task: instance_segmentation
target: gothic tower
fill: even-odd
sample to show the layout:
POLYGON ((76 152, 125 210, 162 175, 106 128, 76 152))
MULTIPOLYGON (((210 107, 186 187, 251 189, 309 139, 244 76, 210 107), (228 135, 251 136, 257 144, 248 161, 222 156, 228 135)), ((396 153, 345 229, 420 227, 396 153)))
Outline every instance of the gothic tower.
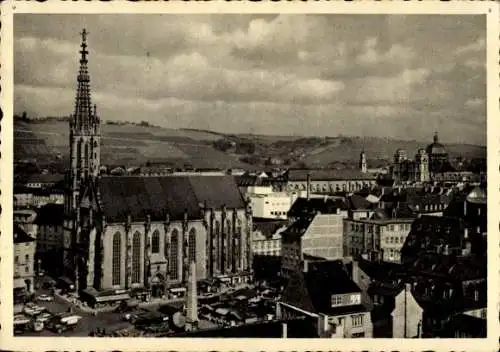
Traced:
POLYGON ((97 115, 96 106, 91 104, 90 87, 90 77, 88 71, 87 47, 86 38, 88 34, 84 28, 82 35, 80 67, 77 79, 77 88, 74 113, 70 119, 70 171, 71 187, 73 195, 71 202, 71 209, 75 209, 78 202, 78 194, 81 186, 84 182, 93 180, 98 176, 100 164, 100 141, 101 137, 100 126, 100 120, 97 115))
POLYGON ((367 164, 366 155, 364 149, 364 147, 361 153, 360 152, 359 168, 362 173, 366 173, 367 171, 367 164))
POLYGON ((79 260, 77 250, 79 239, 78 217, 80 189, 87 183, 94 181, 99 174, 100 160, 100 141, 101 137, 100 120, 97 115, 96 106, 91 104, 90 87, 90 77, 88 71, 87 31, 84 29, 81 34, 82 38, 80 54, 80 66, 77 78, 77 86, 75 104, 75 109, 69 120, 70 163, 67 175, 67 187, 65 195, 64 245, 63 260, 66 275, 75 279, 75 284, 78 285, 77 263, 79 260))

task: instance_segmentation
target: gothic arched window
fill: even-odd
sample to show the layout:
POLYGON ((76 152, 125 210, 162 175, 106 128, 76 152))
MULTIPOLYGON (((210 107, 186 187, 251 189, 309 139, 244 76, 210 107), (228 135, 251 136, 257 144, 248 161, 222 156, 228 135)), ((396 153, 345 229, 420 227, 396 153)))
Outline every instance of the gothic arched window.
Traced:
POLYGON ((196 263, 196 231, 193 227, 189 232, 188 243, 188 261, 190 265, 194 260, 196 263))
POLYGON ((132 284, 139 283, 140 283, 141 253, 141 242, 140 235, 137 231, 133 236, 132 247, 132 284))
POLYGON ((159 253, 160 249, 160 235, 158 230, 155 230, 152 236, 152 253, 156 254, 159 253))
POLYGON ((177 229, 173 229, 171 236, 170 253, 169 264, 170 262, 170 277, 175 280, 178 278, 178 243, 179 239, 178 238, 179 234, 177 229))
POLYGON ((168 233, 166 233, 164 239, 164 257, 167 258, 169 257, 169 248, 168 233))
POLYGON ((112 246, 112 285, 120 285, 121 281, 121 235, 118 231, 113 235, 112 246))
POLYGON ((84 165, 87 166, 88 166, 89 152, 89 147, 87 143, 85 143, 84 152, 84 165))

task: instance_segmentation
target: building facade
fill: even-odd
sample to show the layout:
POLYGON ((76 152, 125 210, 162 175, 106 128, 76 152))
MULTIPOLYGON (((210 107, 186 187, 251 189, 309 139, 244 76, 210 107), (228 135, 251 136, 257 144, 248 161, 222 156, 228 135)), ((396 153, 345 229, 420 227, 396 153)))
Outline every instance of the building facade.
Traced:
POLYGON ((287 214, 298 195, 291 192, 274 192, 271 186, 263 187, 257 187, 253 186, 248 188, 246 195, 251 205, 252 213, 253 217, 265 219, 287 219, 287 214))
POLYGON ((376 175, 358 170, 290 170, 285 174, 286 182, 286 189, 289 191, 304 191, 308 190, 308 184, 310 193, 324 193, 347 192, 354 192, 366 188, 371 188, 377 184, 376 175), (308 181, 308 175, 310 179, 308 181))
POLYGON ((167 287, 188 281, 190 263, 196 262, 196 276, 199 280, 216 276, 231 276, 235 281, 249 279, 251 270, 251 241, 252 219, 250 209, 240 195, 233 176, 192 176, 188 175, 142 176, 99 176, 100 152, 100 120, 90 100, 89 76, 87 68, 86 30, 82 34, 80 67, 75 112, 70 121, 70 149, 71 159, 64 207, 63 265, 67 277, 74 281, 76 291, 81 292, 89 288, 88 292, 118 290, 150 292, 156 296, 162 296, 167 287))
POLYGON ((13 265, 14 277, 14 297, 23 295, 24 294, 34 292, 35 262, 36 240, 27 234, 22 228, 15 224, 14 225, 14 261, 13 265))
POLYGON ((377 253, 378 258, 390 262, 400 262, 401 256, 401 250, 410 231, 414 218, 394 218, 385 220, 363 219, 344 219, 344 257, 357 257, 363 254, 377 253))

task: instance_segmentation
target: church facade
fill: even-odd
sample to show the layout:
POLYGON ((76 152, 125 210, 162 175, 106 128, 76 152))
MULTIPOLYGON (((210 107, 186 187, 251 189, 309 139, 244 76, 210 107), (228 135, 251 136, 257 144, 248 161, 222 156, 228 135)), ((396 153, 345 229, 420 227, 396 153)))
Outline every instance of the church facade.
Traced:
POLYGON ((195 262, 197 279, 217 277, 232 277, 236 281, 249 279, 251 269, 251 232, 252 224, 251 211, 242 197, 232 176, 99 176, 101 131, 97 109, 91 104, 88 69, 86 35, 85 29, 82 36, 80 67, 74 115, 70 119, 70 168, 67 178, 63 247, 63 259, 66 276, 75 283, 76 290, 81 291, 92 288, 97 291, 144 289, 154 296, 161 296, 169 286, 188 282, 190 264, 195 262))

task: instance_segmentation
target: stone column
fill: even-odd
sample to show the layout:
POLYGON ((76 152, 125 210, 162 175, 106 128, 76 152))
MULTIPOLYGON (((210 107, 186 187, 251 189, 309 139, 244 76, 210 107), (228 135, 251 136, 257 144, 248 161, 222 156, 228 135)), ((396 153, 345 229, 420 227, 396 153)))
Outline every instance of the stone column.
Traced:
POLYGON ((222 208, 221 219, 221 228, 219 241, 220 251, 220 268, 221 274, 225 274, 226 272, 225 267, 226 269, 226 254, 227 248, 225 248, 225 239, 227 235, 226 232, 226 208, 223 204, 222 208))
POLYGON ((210 209, 210 215, 209 230, 207 234, 209 238, 209 254, 208 258, 209 264, 209 277, 213 277, 214 274, 216 269, 214 268, 216 267, 215 260, 215 248, 214 244, 216 240, 215 238, 214 229, 214 219, 215 221, 214 209, 210 209))
POLYGON ((128 215, 125 225, 126 244, 125 261, 125 285, 126 289, 132 288, 131 287, 132 276, 131 278, 132 271, 132 247, 131 230, 131 226, 132 220, 130 215, 128 215))
POLYGON ((181 243, 182 248, 181 252, 182 258, 181 257, 182 267, 182 274, 181 279, 183 282, 187 282, 189 278, 189 264, 188 260, 189 252, 189 245, 188 222, 188 214, 186 209, 184 213, 182 226, 181 243))
POLYGON ((170 281, 170 236, 169 232, 170 230, 170 218, 168 212, 165 217, 164 224, 163 223, 164 227, 165 238, 164 236, 165 245, 163 249, 165 258, 167 263, 166 264, 166 282, 169 283, 170 281))
POLYGON ((151 244, 151 217, 148 213, 145 224, 145 229, 144 252, 144 279, 143 283, 145 288, 149 288, 151 272, 151 254, 152 256, 151 249, 152 251, 151 244))

